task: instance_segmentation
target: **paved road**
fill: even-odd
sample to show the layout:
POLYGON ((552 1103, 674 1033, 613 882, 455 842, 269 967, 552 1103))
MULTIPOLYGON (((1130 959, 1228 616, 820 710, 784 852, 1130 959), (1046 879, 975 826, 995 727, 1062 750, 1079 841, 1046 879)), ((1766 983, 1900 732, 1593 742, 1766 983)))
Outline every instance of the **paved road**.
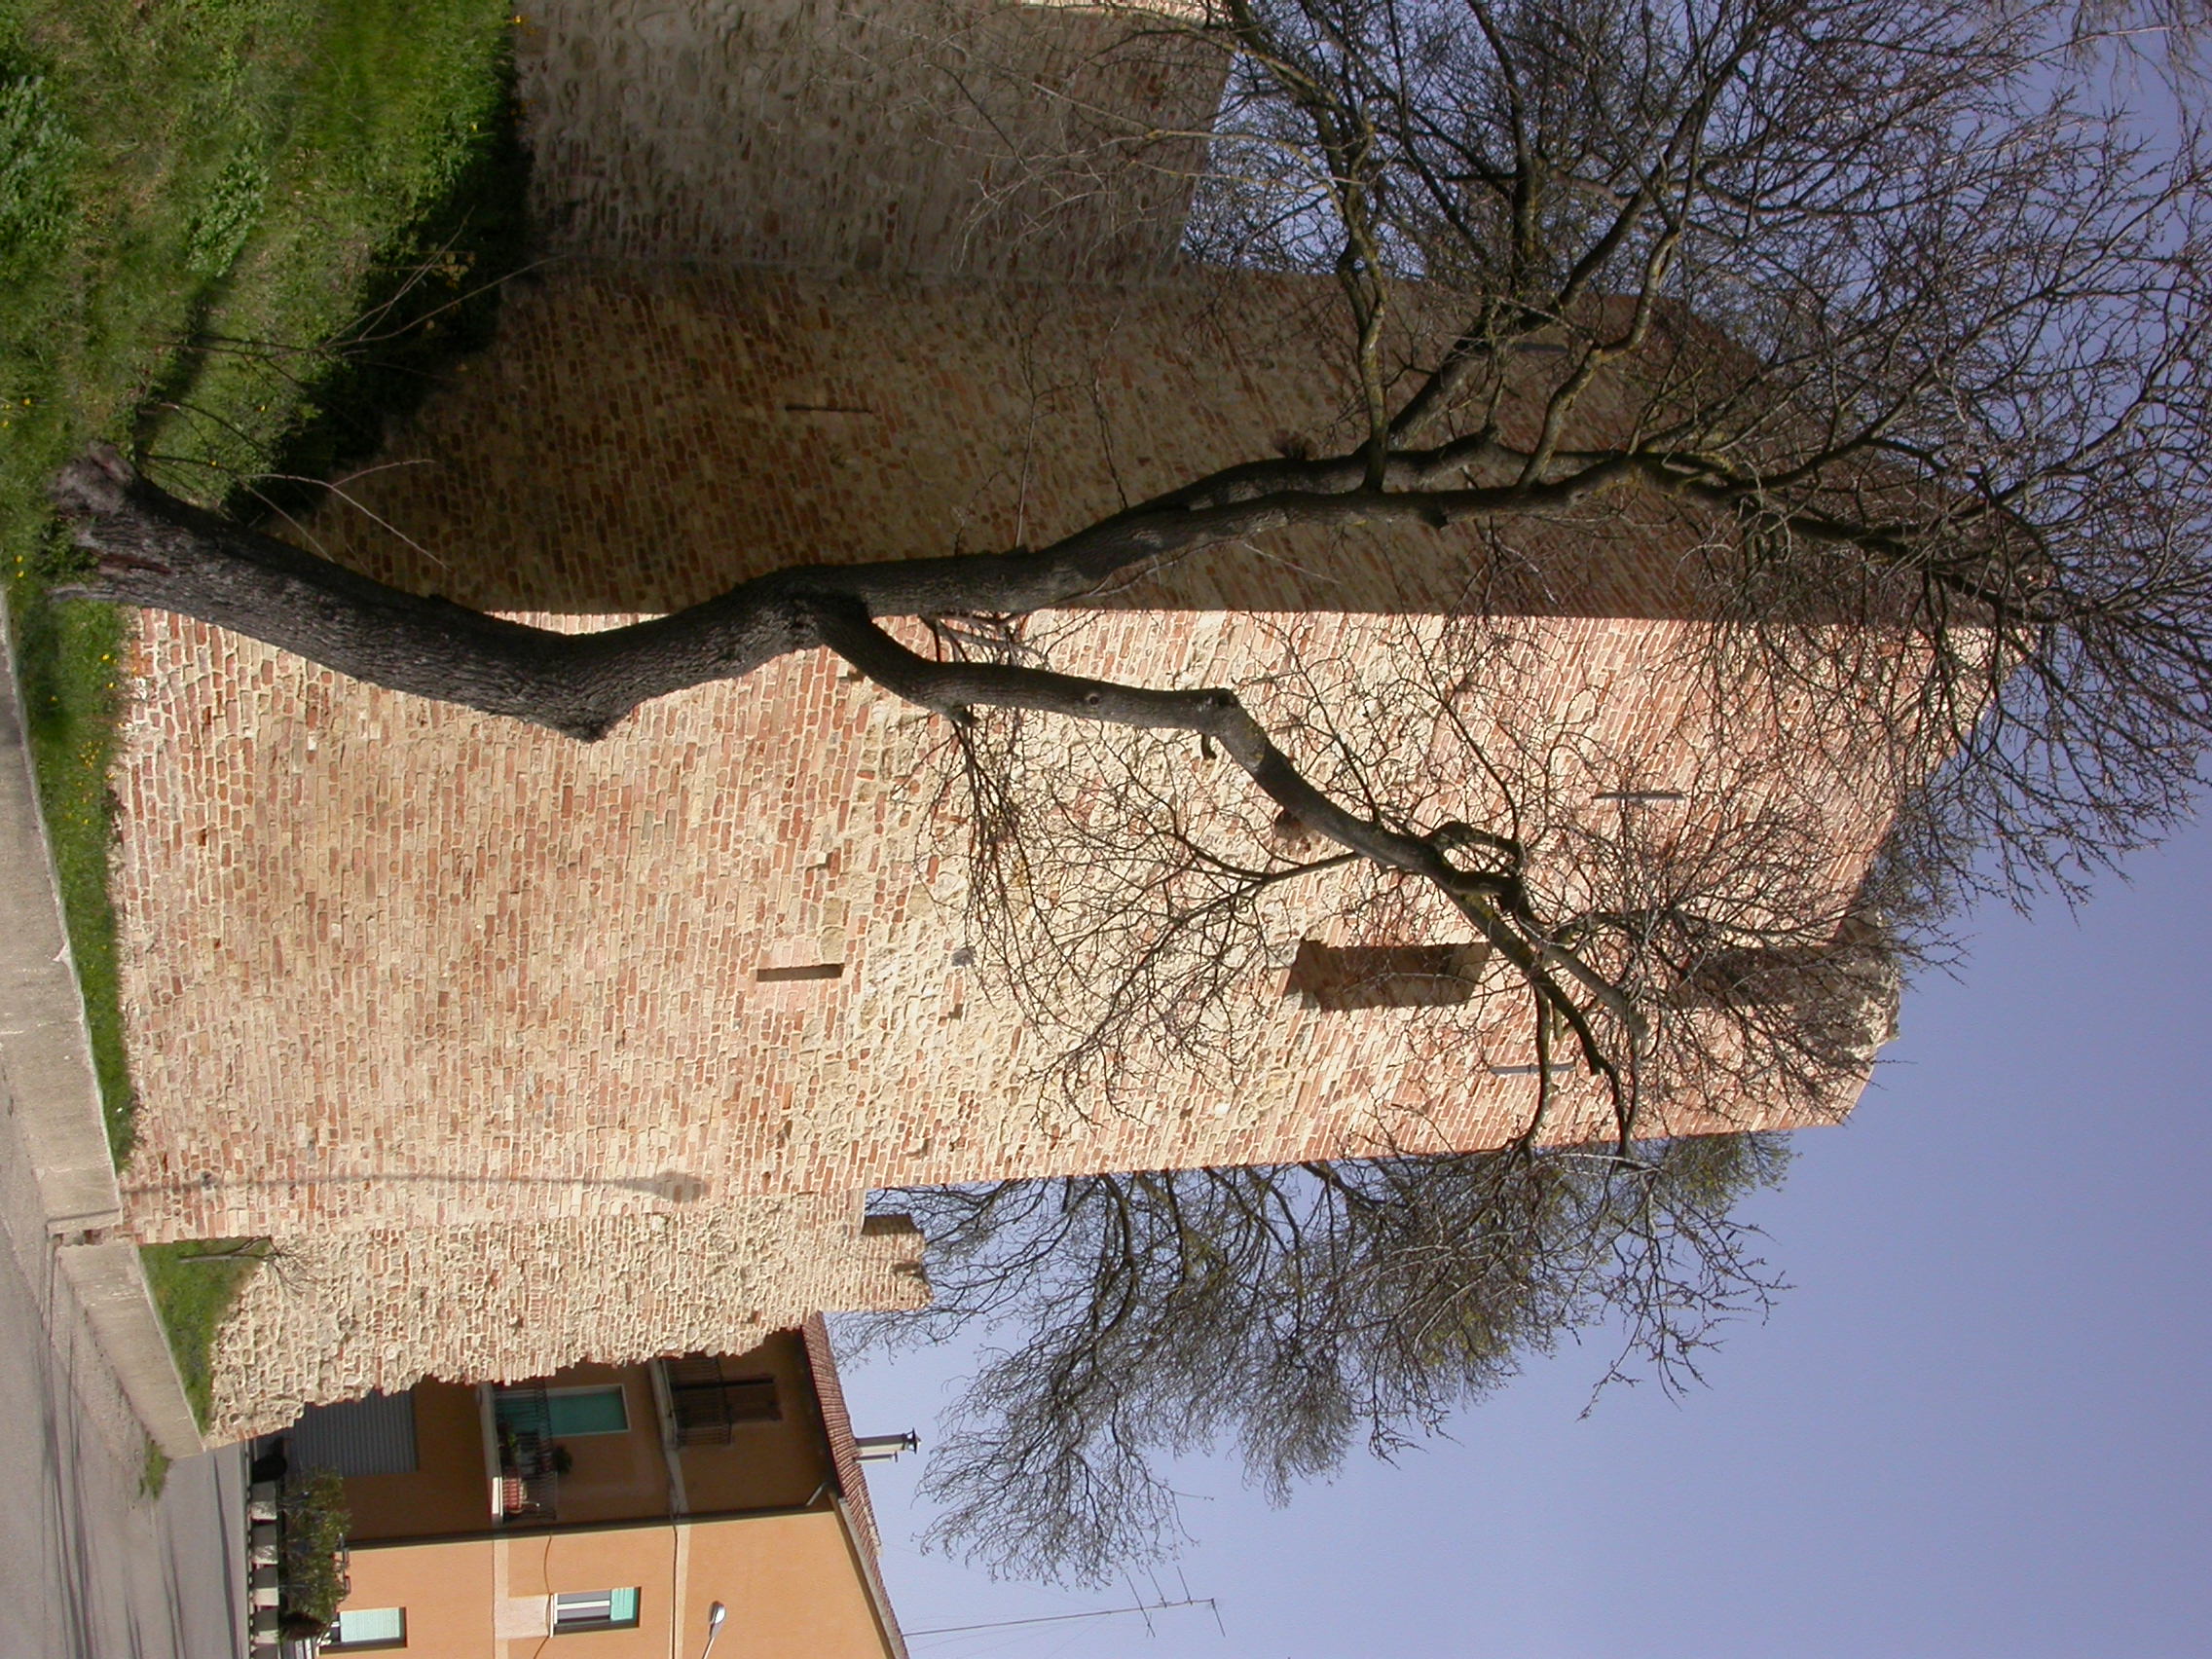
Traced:
POLYGON ((236 1451, 203 1456, 173 1467, 159 1504, 140 1494, 145 1441, 54 1262, 28 1160, 0 1091, 0 1216, 8 1247, 0 1252, 0 1659, 235 1659, 243 1646, 241 1467, 236 1451))

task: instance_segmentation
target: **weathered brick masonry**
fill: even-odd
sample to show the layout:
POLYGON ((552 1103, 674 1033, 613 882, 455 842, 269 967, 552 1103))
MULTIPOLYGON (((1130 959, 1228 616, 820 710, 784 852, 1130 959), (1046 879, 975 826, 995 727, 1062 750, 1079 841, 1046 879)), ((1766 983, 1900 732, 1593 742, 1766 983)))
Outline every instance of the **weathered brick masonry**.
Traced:
POLYGON ((541 0, 517 33, 521 89, 532 109, 535 211, 553 247, 627 262, 673 259, 807 270, 1046 276, 1152 275, 1173 264, 1199 145, 1185 139, 1130 144, 1139 131, 1201 132, 1210 123, 1226 61, 1217 52, 1156 36, 1130 8, 1087 4, 1008 5, 999 0, 890 0, 868 7, 825 0, 541 0))
MULTIPOLYGON (((815 653, 651 705, 593 747, 368 687, 211 628, 148 613, 119 779, 126 1014, 143 1105, 125 1192, 144 1238, 271 1235, 281 1266, 258 1276, 222 1341, 221 1430, 278 1422, 302 1401, 439 1376, 518 1376, 682 1348, 735 1349, 819 1307, 908 1306, 922 1294, 912 1233, 858 1221, 869 1188, 1002 1176, 1497 1144, 1532 1107, 1525 1029, 1499 1022, 1440 1070, 1419 1008, 1330 1013, 1285 998, 1235 1088, 1173 1084, 1098 1113, 1068 1107, 1035 1083, 1036 1044, 972 970, 958 834, 937 816, 934 722, 815 653)), ((402 584, 578 628, 682 605, 778 566, 1032 543, 1279 437, 1327 441, 1343 416, 1337 378, 1314 339, 1328 285, 1161 272, 1157 203, 1068 234, 1074 274, 979 259, 964 212, 983 163, 940 134, 800 130, 806 111, 854 120, 880 85, 812 104, 836 14, 577 4, 541 17, 524 68, 538 120, 539 189, 577 258, 513 295, 496 347, 434 398, 374 472, 307 528, 334 555, 402 584), (902 196, 885 157, 921 148, 902 196)), ((1636 788, 1694 789, 1710 764, 1690 527, 1632 500, 1604 522, 1530 532, 1506 554, 1469 535, 1284 536, 1157 574, 1034 628, 1062 637, 1055 663, 1166 685, 1245 681, 1285 660, 1375 658, 1466 598, 1521 615, 1548 670, 1532 718, 1577 726, 1636 788)), ((1879 837, 1891 801, 1844 755, 1800 767, 1846 889, 1879 837)), ((1771 1101, 1683 1095, 1659 1128, 1776 1124, 1771 1101)), ((1599 1101, 1575 1094, 1554 1122, 1563 1140, 1604 1131, 1599 1101)), ((1273 916, 1286 963, 1309 923, 1288 901, 1273 916)), ((1103 19, 1051 13, 1044 51, 1103 19)))

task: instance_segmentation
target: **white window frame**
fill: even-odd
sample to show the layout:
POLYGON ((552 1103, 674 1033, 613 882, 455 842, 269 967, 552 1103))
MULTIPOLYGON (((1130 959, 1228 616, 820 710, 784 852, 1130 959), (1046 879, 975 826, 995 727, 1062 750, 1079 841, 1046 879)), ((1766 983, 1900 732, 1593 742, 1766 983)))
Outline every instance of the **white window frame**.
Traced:
POLYGON ((334 1619, 330 1635, 323 1640, 322 1650, 332 1652, 359 1652, 402 1649, 408 1645, 406 1609, 402 1607, 350 1609, 350 1615, 356 1618, 369 1613, 388 1613, 397 1615, 398 1636, 348 1641, 342 1634, 350 1610, 341 1608, 334 1619))
POLYGON ((549 1634, 554 1636, 605 1630, 637 1628, 642 1619, 642 1587, 619 1587, 611 1589, 554 1593, 548 1600, 549 1634), (629 1597, 629 1616, 619 1619, 612 1616, 616 1598, 629 1597))

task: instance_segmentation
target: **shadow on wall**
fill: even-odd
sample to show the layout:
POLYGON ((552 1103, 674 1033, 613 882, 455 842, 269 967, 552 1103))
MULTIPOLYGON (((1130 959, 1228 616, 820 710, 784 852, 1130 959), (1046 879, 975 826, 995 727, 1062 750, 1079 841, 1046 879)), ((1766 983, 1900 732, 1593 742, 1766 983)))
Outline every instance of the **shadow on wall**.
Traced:
MULTIPOLYGON (((330 556, 400 586, 490 609, 607 614, 669 611, 788 567, 1035 547, 1224 464, 1350 447, 1334 352, 1336 289, 1332 280, 1210 272, 1138 286, 802 276, 758 270, 615 269, 573 263, 543 270, 509 295, 494 349, 467 363, 362 476, 305 526, 330 556)), ((1655 498, 1620 490, 1578 513, 1442 530, 1297 530, 1257 536, 1100 590, 1087 605, 1111 609, 1529 614, 1688 619, 1714 614, 1702 555, 1706 526, 1655 498)), ((1586 399, 1590 437, 1634 419, 1627 388, 1600 386, 1586 399)))
MULTIPOLYGON (((333 557, 403 587, 485 608, 600 616, 671 611, 784 567, 1034 547, 1225 464, 1354 448, 1341 291, 1329 276, 1283 278, 1182 264, 1191 193, 1226 70, 1222 54, 1160 23, 1176 6, 1006 5, 999 0, 913 0, 859 10, 793 0, 673 9, 650 0, 543 0, 517 35, 518 91, 528 111, 531 211, 549 261, 511 287, 493 348, 468 363, 304 528, 333 557)), ((1274 533, 1130 578, 1084 602, 1104 608, 1708 617, 1696 525, 1622 493, 1576 520, 1435 532, 1274 533)), ((1392 362, 1429 362, 1465 320, 1401 295, 1392 362)), ((1621 425, 1627 400, 1593 387, 1595 426, 1621 425)), ((1539 393, 1567 361, 1525 363, 1539 393)))
POLYGON ((367 1186, 441 1186, 465 1189, 531 1187, 563 1188, 633 1192, 676 1205, 691 1205, 707 1198, 712 1190, 703 1178, 674 1169, 640 1177, 575 1176, 571 1177, 437 1173, 380 1169, 250 1180, 224 1180, 209 1170, 194 1181, 128 1184, 123 1190, 132 1199, 159 1193, 194 1190, 212 1196, 233 1192, 292 1191, 305 1188, 367 1186))

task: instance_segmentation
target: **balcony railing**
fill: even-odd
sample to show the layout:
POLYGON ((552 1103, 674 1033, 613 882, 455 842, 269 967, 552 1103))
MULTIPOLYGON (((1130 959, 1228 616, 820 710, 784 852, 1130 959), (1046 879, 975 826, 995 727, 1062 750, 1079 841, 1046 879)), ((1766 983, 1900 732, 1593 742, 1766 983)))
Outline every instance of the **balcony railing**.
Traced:
POLYGON ((660 1361, 668 1388, 675 1444, 680 1447, 731 1444, 733 1426, 738 1422, 775 1420, 782 1416, 773 1379, 724 1379, 716 1356, 696 1354, 660 1361))
POLYGON ((556 1518, 558 1487, 557 1448, 552 1437, 549 1406, 544 1388, 535 1386, 500 1387, 494 1391, 494 1417, 498 1439, 499 1509, 503 1521, 548 1522, 556 1518))

